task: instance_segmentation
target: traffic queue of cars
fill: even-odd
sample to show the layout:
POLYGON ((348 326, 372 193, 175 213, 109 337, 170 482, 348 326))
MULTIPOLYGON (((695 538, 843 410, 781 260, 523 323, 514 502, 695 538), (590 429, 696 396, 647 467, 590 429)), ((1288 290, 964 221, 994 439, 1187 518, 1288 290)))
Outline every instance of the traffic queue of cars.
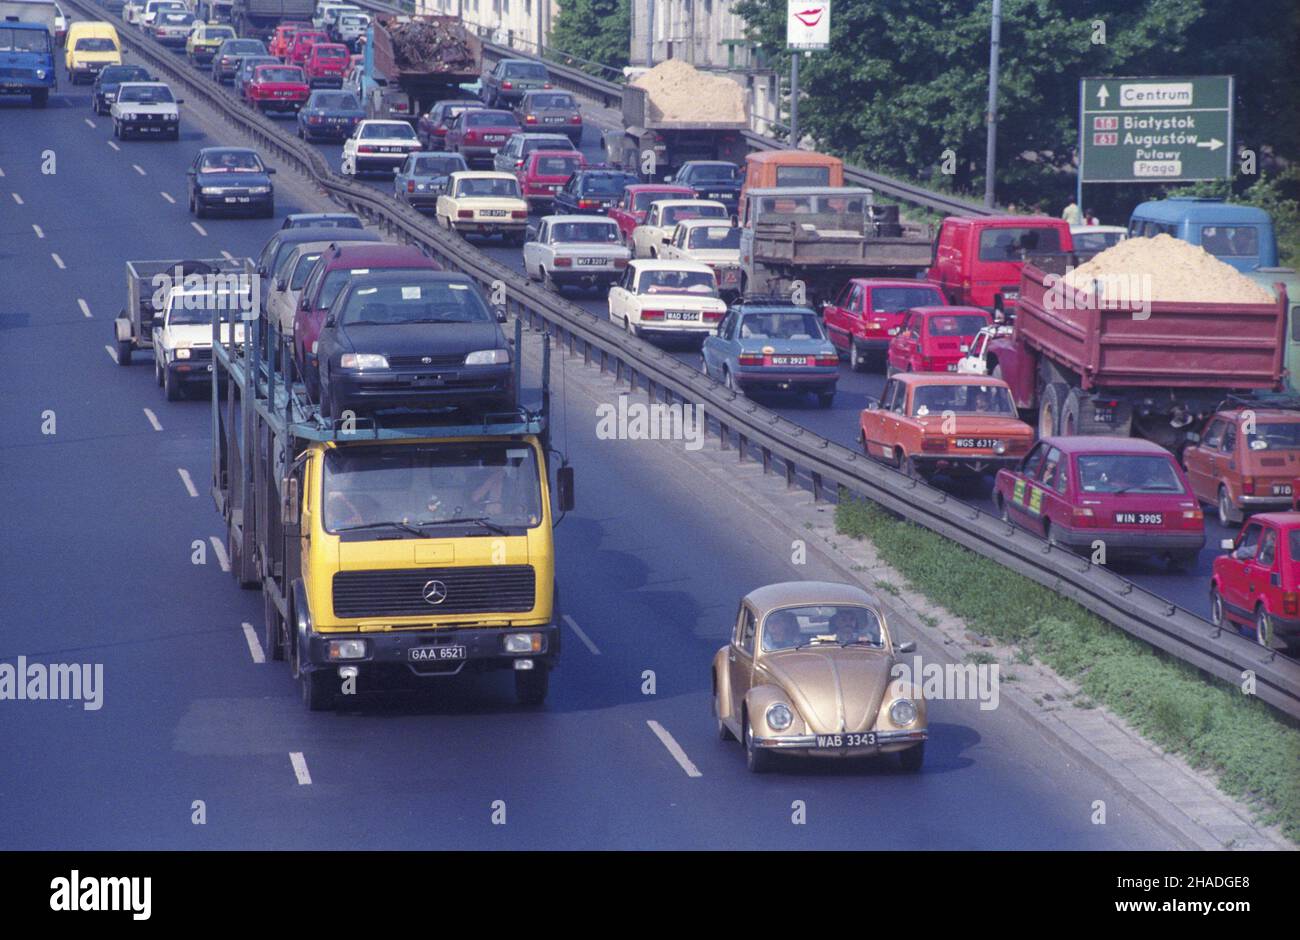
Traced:
MULTIPOLYGON (((524 274, 551 290, 588 289, 606 293, 609 321, 638 336, 698 343, 701 371, 738 393, 807 392, 822 408, 833 405, 842 361, 853 371, 883 370, 885 388, 858 416, 858 436, 865 453, 921 480, 991 478, 993 503, 1006 521, 1087 556, 1104 544, 1104 560, 1163 557, 1176 569, 1193 564, 1205 542, 1203 505, 1214 507, 1223 525, 1246 523, 1229 555, 1215 561, 1214 614, 1262 638, 1294 642, 1300 618, 1294 579, 1276 573, 1276 603, 1256 589, 1239 590, 1254 570, 1287 563, 1287 513, 1263 558, 1255 560, 1254 512, 1288 509, 1300 471, 1300 411, 1238 408, 1216 414, 1180 459, 1158 446, 1126 438, 1043 436, 1022 421, 1006 381, 964 370, 972 351, 1007 328, 989 312, 1014 315, 1024 254, 1069 251, 1073 233, 1061 220, 1002 217, 943 220, 928 279, 852 277, 817 311, 783 299, 740 296, 740 232, 733 219, 745 180, 740 168, 720 160, 689 161, 663 182, 646 182, 618 167, 588 164, 580 149, 582 114, 571 94, 551 89, 543 66, 504 59, 484 81, 484 97, 439 101, 417 121, 367 120, 359 98, 342 82, 346 55, 323 29, 285 23, 266 45, 200 26, 185 47, 192 59, 207 56, 215 81, 231 80, 238 94, 257 110, 294 112, 300 138, 342 140, 341 173, 391 175, 395 199, 433 216, 442 227, 470 238, 498 238, 522 248, 524 274)), ((393 349, 361 349, 350 323, 407 316, 399 293, 326 326, 336 294, 312 280, 312 264, 327 254, 319 243, 295 260, 272 306, 306 384, 328 412, 374 400, 421 398, 403 379, 356 383, 345 362, 406 361, 393 349)), ((192 212, 273 213, 270 173, 255 153, 219 148, 201 153, 190 170, 189 203, 192 212)), ((178 117, 168 118, 168 88, 109 55, 96 71, 95 109, 114 113, 115 133, 175 134, 178 117)), ((341 249, 324 264, 383 267, 341 249)), ((181 12, 151 0, 153 24, 181 12)), ((498 364, 491 345, 466 351, 498 364)), ((506 394, 490 376, 481 388, 506 394)))

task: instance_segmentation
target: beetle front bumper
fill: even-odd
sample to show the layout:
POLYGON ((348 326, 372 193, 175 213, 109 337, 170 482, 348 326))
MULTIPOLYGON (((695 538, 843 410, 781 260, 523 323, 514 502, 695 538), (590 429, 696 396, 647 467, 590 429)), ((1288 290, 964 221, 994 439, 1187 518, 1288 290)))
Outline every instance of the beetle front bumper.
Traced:
POLYGON ((828 736, 811 734, 762 737, 756 736, 752 739, 756 747, 775 752, 799 756, 829 758, 851 758, 873 756, 900 751, 924 742, 928 739, 928 728, 882 731, 874 732, 876 744, 856 747, 817 746, 817 738, 828 736))

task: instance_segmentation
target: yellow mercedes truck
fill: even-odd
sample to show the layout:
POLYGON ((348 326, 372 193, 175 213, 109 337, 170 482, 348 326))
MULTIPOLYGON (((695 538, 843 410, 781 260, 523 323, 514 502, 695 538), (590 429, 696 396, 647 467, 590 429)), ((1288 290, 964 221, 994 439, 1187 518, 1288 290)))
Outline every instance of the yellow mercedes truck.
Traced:
MULTIPOLYGON (((573 505, 573 472, 550 448, 547 420, 549 407, 549 339, 538 335, 541 379, 512 412, 444 415, 410 413, 324 418, 297 376, 281 373, 279 363, 293 369, 291 356, 266 356, 284 343, 263 321, 252 321, 253 342, 241 348, 219 343, 214 320, 214 378, 212 387, 213 497, 227 524, 228 549, 235 580, 264 594, 265 626, 262 640, 268 658, 287 661, 309 710, 329 709, 365 691, 417 686, 474 670, 510 669, 520 704, 542 704, 561 650, 552 528, 573 505)), ((515 389, 523 390, 522 331, 516 322, 514 350, 515 389)))

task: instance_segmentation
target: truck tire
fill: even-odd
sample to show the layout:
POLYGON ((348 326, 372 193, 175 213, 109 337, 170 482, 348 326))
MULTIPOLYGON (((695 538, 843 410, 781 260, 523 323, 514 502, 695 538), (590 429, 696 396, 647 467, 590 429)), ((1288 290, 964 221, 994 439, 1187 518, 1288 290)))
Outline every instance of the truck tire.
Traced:
POLYGON ((1065 383, 1059 382, 1048 383, 1043 391, 1039 405, 1039 416, 1037 432, 1039 439, 1061 434, 1061 418, 1065 400, 1069 392, 1069 388, 1065 383))
POLYGON ((40 109, 46 108, 48 103, 49 89, 39 89, 31 92, 31 103, 33 108, 40 109))
POLYGON ((132 345, 130 340, 118 340, 116 343, 117 361, 119 366, 129 366, 131 362, 133 350, 132 345))
POLYGON ((256 589, 261 587, 260 577, 246 578, 244 574, 245 555, 243 550, 244 538, 236 539, 232 527, 228 527, 227 540, 227 547, 231 568, 231 573, 239 586, 246 590, 256 589))
POLYGON ((1065 436, 1072 436, 1087 433, 1083 426, 1082 420, 1085 404, 1082 392, 1077 388, 1072 387, 1067 394, 1060 413, 1060 433, 1065 436))
POLYGON ((337 691, 332 685, 332 680, 328 671, 319 670, 310 672, 302 672, 300 678, 300 689, 303 705, 310 711, 316 712, 333 710, 335 708, 337 691))
POLYGON ((514 670, 516 699, 519 704, 525 706, 538 706, 543 704, 548 694, 550 667, 535 662, 533 670, 514 670))
POLYGON ((264 604, 264 635, 263 642, 266 654, 272 661, 284 661, 285 655, 284 632, 283 628, 285 622, 269 593, 264 590, 263 594, 264 604))

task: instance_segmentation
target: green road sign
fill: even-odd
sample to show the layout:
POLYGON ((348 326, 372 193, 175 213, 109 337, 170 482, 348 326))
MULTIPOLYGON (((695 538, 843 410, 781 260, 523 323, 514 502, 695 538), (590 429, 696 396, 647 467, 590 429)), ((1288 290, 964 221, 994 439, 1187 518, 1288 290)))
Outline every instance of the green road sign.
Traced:
POLYGON ((1084 78, 1080 86, 1080 182, 1177 182, 1231 178, 1234 153, 1232 131, 1233 76, 1200 76, 1196 77, 1130 77, 1084 78))

